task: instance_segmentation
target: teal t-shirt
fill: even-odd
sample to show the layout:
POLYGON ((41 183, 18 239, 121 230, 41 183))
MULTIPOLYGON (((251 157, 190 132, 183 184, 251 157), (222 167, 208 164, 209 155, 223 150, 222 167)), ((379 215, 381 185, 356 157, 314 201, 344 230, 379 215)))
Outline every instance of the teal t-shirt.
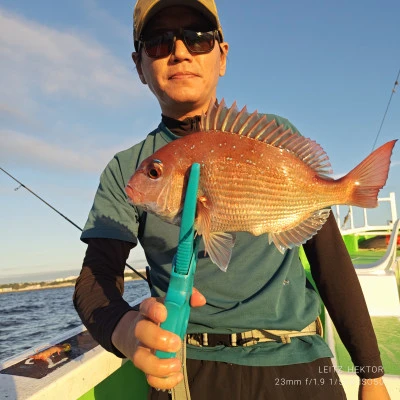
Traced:
MULTIPOLYGON (((229 333, 257 329, 301 330, 315 320, 320 312, 319 296, 308 282, 296 248, 281 254, 273 244, 269 246, 267 234, 256 237, 247 232, 238 232, 231 260, 227 272, 223 272, 204 255, 204 247, 201 241, 194 285, 208 299, 205 306, 191 309, 188 333, 229 333)), ((98 190, 81 238, 111 238, 136 243, 139 239, 151 270, 152 296, 164 296, 168 287, 171 265, 178 241, 179 228, 163 221, 154 215, 142 213, 139 209, 128 203, 124 188, 141 161, 169 142, 177 138, 162 122, 158 128, 149 134, 144 141, 115 155, 102 173, 98 190)), ((288 344, 268 342, 246 347, 197 347, 188 345, 187 358, 221 361, 245 365, 261 366, 284 365, 309 362, 322 357, 333 357, 330 349, 319 335, 295 338, 288 344)), ((294 131, 294 127, 285 119, 270 114, 269 118, 275 118, 279 124, 283 123, 294 131)))

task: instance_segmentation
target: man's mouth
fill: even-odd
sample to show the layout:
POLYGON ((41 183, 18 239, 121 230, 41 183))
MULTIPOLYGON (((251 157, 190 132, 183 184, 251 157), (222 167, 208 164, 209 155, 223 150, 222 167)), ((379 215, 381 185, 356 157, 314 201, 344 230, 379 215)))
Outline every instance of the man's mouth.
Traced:
POLYGON ((190 72, 179 72, 172 74, 169 78, 170 80, 177 79, 188 79, 198 77, 198 75, 194 73, 190 72))

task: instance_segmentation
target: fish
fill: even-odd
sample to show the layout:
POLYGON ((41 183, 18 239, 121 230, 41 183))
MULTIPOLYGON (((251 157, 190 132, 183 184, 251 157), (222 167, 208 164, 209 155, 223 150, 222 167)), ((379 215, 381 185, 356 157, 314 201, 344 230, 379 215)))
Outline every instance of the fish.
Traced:
POLYGON ((389 141, 374 151, 344 177, 334 180, 328 155, 318 143, 295 132, 267 116, 256 111, 250 114, 245 106, 239 111, 235 101, 231 107, 226 107, 223 98, 221 102, 212 102, 201 118, 201 129, 168 143, 149 157, 143 160, 126 185, 125 192, 130 203, 156 215, 165 221, 180 226, 185 191, 191 164, 200 163, 200 175, 196 209, 195 227, 197 234, 202 236, 206 252, 212 261, 223 271, 227 270, 235 240, 235 232, 249 232, 256 236, 267 233, 269 244, 273 243, 281 253, 296 246, 300 246, 317 233, 327 220, 332 205, 351 205, 366 208, 377 207, 379 190, 385 185, 388 176, 391 156, 396 140, 389 141))
POLYGON ((49 358, 54 354, 59 354, 62 352, 69 352, 71 349, 71 345, 68 343, 63 343, 65 344, 53 346, 47 349, 42 351, 35 354, 28 358, 30 358, 36 360, 40 360, 45 361, 49 358))

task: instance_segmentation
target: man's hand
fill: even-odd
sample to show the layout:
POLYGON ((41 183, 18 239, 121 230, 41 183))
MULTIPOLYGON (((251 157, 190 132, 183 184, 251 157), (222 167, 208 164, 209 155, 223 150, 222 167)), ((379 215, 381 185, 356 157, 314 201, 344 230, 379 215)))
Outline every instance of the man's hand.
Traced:
MULTIPOLYGON (((160 389, 170 389, 177 385, 183 378, 181 370, 182 366, 180 361, 176 358, 166 359, 160 359, 154 354, 157 349, 166 352, 177 352, 181 346, 181 340, 179 336, 166 330, 161 329, 159 325, 167 319, 167 311, 163 303, 163 299, 155 298, 148 298, 141 303, 139 312, 134 311, 130 311, 123 316, 117 325, 112 336, 112 341, 115 347, 128 358, 132 361, 134 365, 145 373, 149 384, 154 387, 160 389)), ((194 288, 192 294, 190 302, 192 307, 196 307, 203 306, 207 301, 200 292, 194 288)))

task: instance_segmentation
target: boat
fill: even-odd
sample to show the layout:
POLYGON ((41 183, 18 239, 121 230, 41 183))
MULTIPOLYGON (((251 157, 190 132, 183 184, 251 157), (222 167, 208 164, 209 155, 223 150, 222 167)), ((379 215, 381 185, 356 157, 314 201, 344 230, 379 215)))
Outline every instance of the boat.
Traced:
MULTIPOLYGON (((368 217, 368 209, 359 209, 361 213, 359 225, 355 225, 354 208, 350 206, 342 224, 341 211, 338 206, 334 209, 336 218, 342 235, 354 265, 368 308, 377 338, 383 364, 385 371, 384 381, 392 399, 400 398, 400 284, 400 259, 399 240, 400 220, 397 213, 395 193, 391 192, 388 197, 378 199, 379 205, 388 203, 389 217, 386 224, 381 225, 371 224, 368 217), (344 221, 348 215, 347 225, 344 221)), ((358 399, 358 391, 359 379, 350 357, 335 329, 328 312, 324 307, 322 314, 324 318, 324 337, 330 347, 334 357, 332 361, 335 369, 339 376, 345 390, 348 399, 358 399)), ((305 254, 301 250, 300 255, 309 280, 312 281, 308 263, 305 254)))
MULTIPOLYGON (((146 400, 148 387, 144 374, 125 359, 121 359, 106 351, 94 341, 85 328, 82 326, 65 333, 51 341, 35 347, 0 363, 0 399, 24 399, 91 400, 114 399, 146 400), (70 344, 70 350, 63 350, 46 355, 43 360, 33 360, 31 356, 49 348, 55 348, 66 344, 70 344)), ((350 226, 346 228, 345 224, 341 224, 340 209, 336 209, 336 217, 359 278, 379 343, 385 370, 384 380, 392 399, 400 397, 400 317, 399 288, 400 253, 397 249, 400 225, 396 208, 395 196, 392 192, 388 198, 379 199, 379 202, 390 202, 391 217, 386 225, 370 225, 367 218, 367 210, 364 210, 364 223, 356 228, 353 210, 349 210, 347 222, 350 226), (361 245, 370 239, 382 237, 387 245, 386 249, 362 249, 361 245), (379 289, 383 295, 375 295, 379 289)), ((349 357, 334 328, 327 311, 323 309, 325 337, 334 355, 333 363, 344 387, 348 399, 357 399, 359 379, 349 357)), ((304 252, 300 252, 306 272, 311 280, 304 252)), ((143 297, 136 302, 142 302, 143 297)))

